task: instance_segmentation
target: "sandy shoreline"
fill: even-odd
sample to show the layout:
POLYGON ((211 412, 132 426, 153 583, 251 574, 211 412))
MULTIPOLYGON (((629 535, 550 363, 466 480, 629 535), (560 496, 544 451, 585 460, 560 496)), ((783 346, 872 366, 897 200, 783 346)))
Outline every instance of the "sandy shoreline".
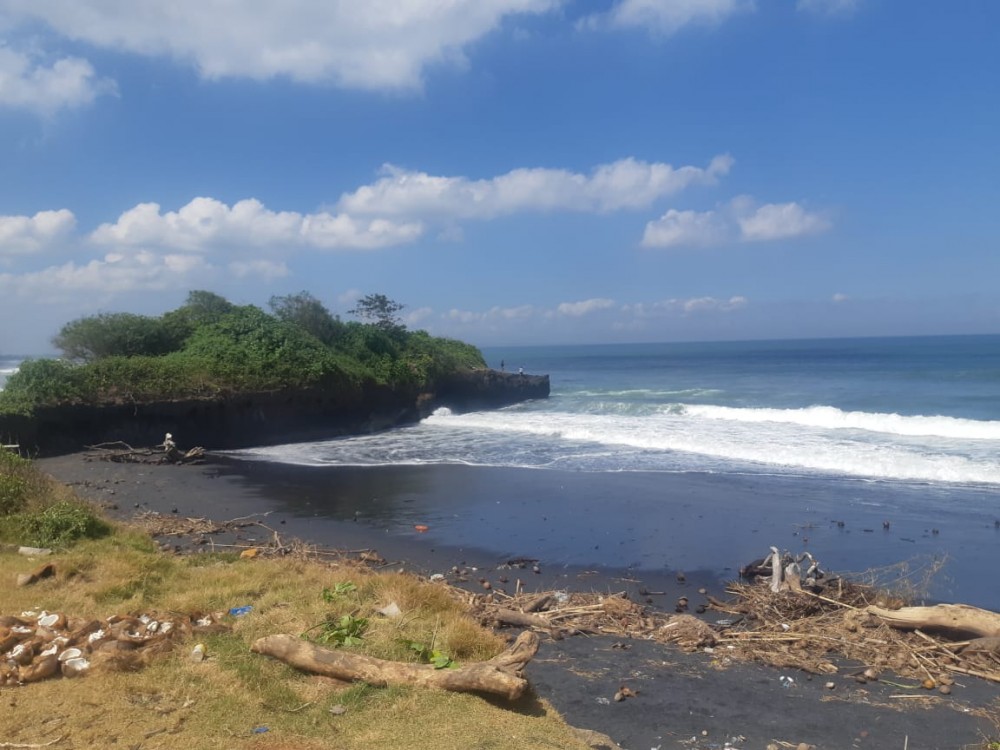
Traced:
MULTIPOLYGON (((663 483, 664 492, 683 496, 663 529, 643 523, 641 501, 616 511, 617 519, 594 511, 607 489, 587 476, 450 467, 321 471, 270 464, 241 462, 217 457, 202 466, 166 466, 87 461, 80 454, 40 460, 40 467, 124 519, 146 511, 223 521, 258 516, 279 533, 325 547, 352 550, 375 549, 394 567, 426 575, 462 568, 470 590, 477 590, 481 576, 500 589, 520 579, 527 590, 627 591, 632 598, 669 611, 680 594, 698 603, 700 587, 720 596, 730 567, 767 542, 790 547, 808 533, 811 547, 847 554, 875 545, 874 534, 863 531, 887 506, 855 514, 841 506, 844 528, 822 507, 786 509, 762 496, 754 509, 745 508, 745 494, 711 513, 693 508, 701 492, 719 492, 718 482, 676 481, 663 483), (624 550, 580 552, 596 539, 597 547, 626 528, 624 550), (693 564, 653 568, 652 561, 686 556, 693 564), (517 556, 538 560, 538 567, 510 568, 505 563, 517 556), (425 534, 413 530, 419 520, 430 527, 425 534), (622 560, 622 565, 594 565, 594 561, 622 560)), ((954 748, 970 745, 996 731, 989 720, 969 712, 992 705, 997 696, 994 686, 971 679, 946 700, 932 699, 904 712, 893 706, 892 690, 883 685, 851 686, 848 682, 834 694, 824 689, 823 680, 795 672, 790 684, 778 670, 749 664, 715 670, 710 654, 687 655, 644 641, 623 649, 611 639, 580 637, 546 643, 528 673, 534 684, 574 725, 605 732, 627 748, 663 747, 714 748, 763 748, 769 741, 806 742, 821 748, 873 747, 954 748), (623 683, 640 690, 640 697, 619 704, 607 701, 623 683)), ((894 536, 877 531, 884 554, 918 545, 896 538, 926 521, 917 510, 894 536)), ((215 544, 267 542, 268 532, 251 526, 235 539, 214 538, 215 544)), ((918 537, 927 548, 957 534, 947 522, 938 533, 918 537)), ((766 494, 774 501, 775 485, 766 494)))

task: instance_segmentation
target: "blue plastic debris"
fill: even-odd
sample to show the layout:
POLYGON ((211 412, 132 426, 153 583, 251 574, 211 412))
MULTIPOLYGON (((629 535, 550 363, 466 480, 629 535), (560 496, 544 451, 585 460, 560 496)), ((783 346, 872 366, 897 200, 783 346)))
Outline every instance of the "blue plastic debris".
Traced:
POLYGON ((258 726, 253 729, 251 733, 258 734, 262 734, 268 732, 269 728, 265 726, 258 726))
POLYGON ((244 605, 246 606, 234 607, 229 610, 229 614, 235 617, 239 617, 247 614, 253 610, 252 605, 244 605))

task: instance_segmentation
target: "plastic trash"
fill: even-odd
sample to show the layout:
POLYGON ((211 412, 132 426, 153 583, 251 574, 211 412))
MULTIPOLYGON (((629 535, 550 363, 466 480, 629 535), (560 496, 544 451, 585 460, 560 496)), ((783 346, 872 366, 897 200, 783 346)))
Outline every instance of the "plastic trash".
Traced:
POLYGON ((196 662, 200 662, 204 660, 206 656, 206 648, 203 643, 198 643, 193 649, 190 655, 191 660, 196 662))
POLYGON ((243 605, 245 606, 234 607, 229 610, 229 614, 235 617, 243 616, 247 614, 252 611, 253 607, 250 605, 243 605))
POLYGON ((253 734, 262 734, 268 732, 269 728, 265 726, 257 726, 252 731, 253 734))

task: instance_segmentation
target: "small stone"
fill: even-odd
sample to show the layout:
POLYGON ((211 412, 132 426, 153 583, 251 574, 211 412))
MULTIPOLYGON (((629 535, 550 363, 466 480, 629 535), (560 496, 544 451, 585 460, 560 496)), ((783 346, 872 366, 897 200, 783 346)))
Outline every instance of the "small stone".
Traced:
POLYGON ((951 687, 947 685, 941 685, 938 689, 938 693, 945 695, 950 695, 952 691, 951 687))
POLYGON ((836 683, 832 681, 829 681, 825 683, 825 687, 830 690, 834 690, 836 687, 836 683))
POLYGON ((927 690, 931 690, 935 688, 937 683, 932 678, 927 678, 922 681, 922 687, 927 690))

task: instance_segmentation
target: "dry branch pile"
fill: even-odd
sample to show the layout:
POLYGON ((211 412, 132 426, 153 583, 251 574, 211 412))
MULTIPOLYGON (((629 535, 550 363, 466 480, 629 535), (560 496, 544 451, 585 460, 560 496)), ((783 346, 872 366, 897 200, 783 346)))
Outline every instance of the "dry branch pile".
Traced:
POLYGON ((712 647, 720 664, 729 659, 751 661, 827 675, 850 669, 873 680, 886 669, 928 687, 951 684, 953 673, 972 675, 1000 683, 1000 614, 961 605, 899 609, 903 602, 878 586, 854 582, 814 570, 820 577, 799 578, 797 569, 792 583, 787 586, 784 576, 776 584, 768 568, 756 582, 733 582, 727 591, 735 597, 728 602, 708 597, 707 608, 726 617, 699 618, 685 613, 673 615, 654 611, 628 599, 625 594, 552 593, 510 596, 497 592, 474 595, 457 590, 479 622, 495 627, 526 627, 558 638, 575 634, 602 634, 674 643, 687 651, 712 647))

